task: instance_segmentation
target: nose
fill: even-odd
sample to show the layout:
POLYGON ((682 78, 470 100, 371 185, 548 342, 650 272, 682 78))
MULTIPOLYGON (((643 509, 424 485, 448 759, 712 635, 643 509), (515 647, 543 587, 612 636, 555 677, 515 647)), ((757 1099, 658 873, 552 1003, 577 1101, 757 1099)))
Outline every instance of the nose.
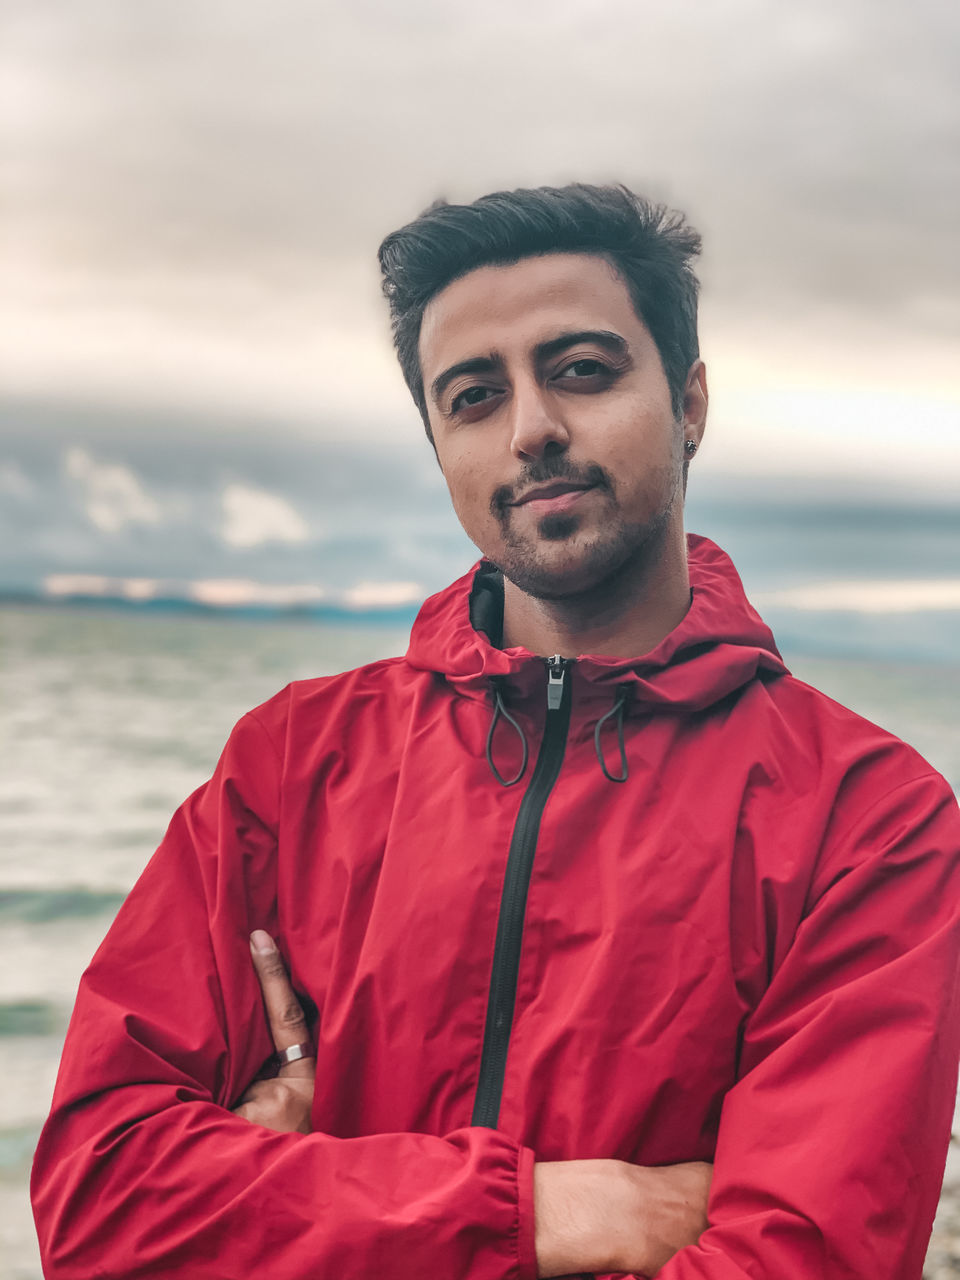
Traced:
POLYGON ((512 420, 511 451, 517 459, 526 462, 538 459, 544 455, 568 448, 570 441, 567 429, 554 404, 551 404, 548 394, 536 381, 526 381, 515 385, 512 400, 512 420))

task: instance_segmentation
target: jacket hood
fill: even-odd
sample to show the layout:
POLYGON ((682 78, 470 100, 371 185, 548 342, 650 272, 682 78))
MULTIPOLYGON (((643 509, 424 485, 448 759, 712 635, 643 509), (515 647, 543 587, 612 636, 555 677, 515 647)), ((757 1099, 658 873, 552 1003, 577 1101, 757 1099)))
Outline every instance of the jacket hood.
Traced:
MULTIPOLYGON (((713 704, 762 673, 787 673, 771 632, 747 600, 740 579, 729 557, 709 539, 691 534, 687 536, 692 605, 683 619, 651 652, 629 659, 592 655, 578 656, 575 670, 583 682, 582 694, 596 693, 608 701, 618 685, 631 684, 632 702, 695 711, 713 704)), ((525 685, 535 673, 542 681, 543 659, 520 647, 502 649, 497 646, 502 627, 502 584, 498 569, 488 561, 480 561, 469 573, 424 603, 414 624, 406 659, 416 669, 437 672, 462 693, 486 696, 492 679, 525 685)))

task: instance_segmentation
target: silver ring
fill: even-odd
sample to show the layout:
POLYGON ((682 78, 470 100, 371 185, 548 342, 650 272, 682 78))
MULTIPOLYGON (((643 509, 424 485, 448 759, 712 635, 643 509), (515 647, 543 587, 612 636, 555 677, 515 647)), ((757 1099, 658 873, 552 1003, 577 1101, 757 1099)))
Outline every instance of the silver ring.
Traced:
POLYGON ((308 1041, 290 1046, 283 1050, 278 1050, 275 1056, 281 1066, 286 1065, 304 1058, 311 1058, 315 1056, 312 1045, 308 1041))

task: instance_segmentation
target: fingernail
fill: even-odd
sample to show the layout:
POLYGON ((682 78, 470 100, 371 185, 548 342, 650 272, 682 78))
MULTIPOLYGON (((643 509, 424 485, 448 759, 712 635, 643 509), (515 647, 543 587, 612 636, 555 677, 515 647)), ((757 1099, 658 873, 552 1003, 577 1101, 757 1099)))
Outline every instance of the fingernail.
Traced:
POLYGON ((256 952, 263 955, 274 953, 277 948, 272 938, 266 931, 257 929, 253 931, 250 936, 250 944, 252 949, 256 952))

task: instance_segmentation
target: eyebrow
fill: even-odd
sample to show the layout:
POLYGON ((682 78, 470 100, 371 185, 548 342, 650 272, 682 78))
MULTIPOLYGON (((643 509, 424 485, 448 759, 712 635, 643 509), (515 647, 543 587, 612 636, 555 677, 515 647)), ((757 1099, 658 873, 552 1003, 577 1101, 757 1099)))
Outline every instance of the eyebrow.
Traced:
POLYGON ((569 347, 581 342, 592 343, 603 348, 615 356, 626 357, 629 352, 628 344, 624 338, 614 332, 605 330, 581 330, 563 333, 554 338, 537 345, 535 353, 538 364, 548 360, 561 353, 569 347))
MULTIPOLYGON (((563 333, 541 343, 534 348, 535 361, 540 364, 555 357, 571 346, 584 342, 594 343, 614 355, 624 358, 629 352, 627 341, 615 332, 606 330, 578 330, 563 333)), ((501 353, 494 351, 487 355, 470 358, 452 365, 437 376, 431 384, 431 397, 435 403, 439 403, 440 398, 451 382, 461 375, 487 374, 501 371, 505 363, 501 353)))
POLYGON ((452 365, 437 376, 431 384, 431 396, 434 402, 438 403, 444 391, 454 379, 462 375, 491 373, 501 370, 504 364, 502 355, 496 351, 487 355, 470 358, 452 365))

